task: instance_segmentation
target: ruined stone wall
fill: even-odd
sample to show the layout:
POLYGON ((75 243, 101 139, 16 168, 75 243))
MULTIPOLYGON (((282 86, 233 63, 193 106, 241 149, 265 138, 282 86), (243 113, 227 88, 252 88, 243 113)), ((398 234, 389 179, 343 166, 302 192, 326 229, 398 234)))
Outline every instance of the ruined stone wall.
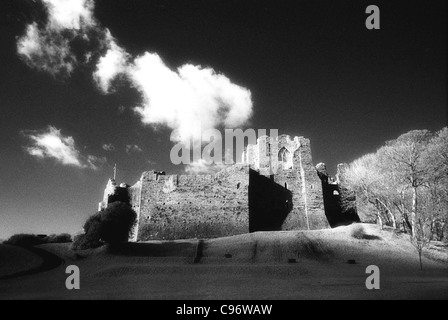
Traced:
POLYGON ((318 176, 312 160, 312 156, 310 144, 310 139, 299 138, 300 144, 299 154, 300 164, 300 171, 302 182, 302 192, 305 199, 307 215, 310 229, 317 229, 328 228, 330 227, 324 213, 323 195, 321 182, 318 176))
POLYGON ((138 181, 135 185, 129 188, 128 188, 130 203, 134 211, 136 212, 137 216, 137 222, 131 233, 130 237, 130 241, 136 242, 138 239, 138 233, 140 217, 140 209, 142 185, 141 181, 138 181))
POLYGON ((215 175, 173 175, 169 176, 157 175, 152 172, 145 172, 141 179, 141 193, 139 213, 139 240, 213 237, 217 237, 241 234, 249 232, 249 208, 248 199, 249 177, 249 165, 236 165, 226 169, 215 175))
POLYGON ((257 171, 251 169, 249 179, 250 184, 249 191, 249 228, 250 232, 265 231, 278 231, 282 230, 283 223, 292 209, 292 192, 280 184, 270 177, 262 175, 257 171))
POLYGON ((167 175, 163 172, 149 171, 143 173, 139 182, 127 189, 132 207, 137 212, 138 224, 132 235, 132 240, 199 238, 208 238, 226 236, 266 230, 296 230, 319 229, 331 227, 325 214, 329 207, 324 208, 324 194, 330 192, 328 188, 323 191, 325 184, 321 182, 312 161, 310 141, 302 137, 291 138, 285 134, 274 139, 266 136, 258 138, 257 145, 248 146, 242 157, 246 163, 231 166, 215 175, 167 175))
MULTIPOLYGON (((325 216, 322 190, 322 186, 313 163, 310 145, 310 141, 302 137, 297 137, 293 139, 286 135, 281 135, 276 140, 266 137, 260 137, 258 141, 259 174, 272 178, 279 185, 290 191, 292 197, 291 210, 282 225, 282 230, 317 229, 328 228, 329 224, 325 216), (280 155, 284 152, 284 156, 280 155)), ((278 214, 276 211, 271 214, 278 214)))
POLYGON ((344 164, 339 164, 335 182, 329 175, 326 170, 326 166, 324 163, 320 163, 316 166, 323 190, 323 197, 325 210, 325 214, 329 223, 332 228, 344 225, 348 225, 354 222, 360 222, 356 207, 356 198, 354 194, 344 186, 344 180, 343 176, 344 164), (343 197, 347 201, 352 202, 352 205, 343 206, 342 199, 343 197))

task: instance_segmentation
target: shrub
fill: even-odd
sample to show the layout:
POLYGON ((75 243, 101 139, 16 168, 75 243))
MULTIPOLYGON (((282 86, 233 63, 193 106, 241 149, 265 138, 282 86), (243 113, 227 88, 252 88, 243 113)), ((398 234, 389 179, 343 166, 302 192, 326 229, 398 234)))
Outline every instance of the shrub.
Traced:
POLYGON ((44 238, 45 243, 67 243, 72 242, 72 238, 70 234, 64 233, 60 234, 53 234, 44 238))
POLYGON ((381 238, 375 235, 366 234, 363 227, 360 225, 356 225, 353 229, 351 233, 351 236, 356 239, 363 240, 382 240, 381 238))
POLYGON ((89 218, 86 222, 84 226, 85 233, 91 237, 99 239, 109 243, 118 242, 124 242, 128 240, 133 227, 136 221, 136 213, 127 203, 119 202, 114 202, 107 207, 106 210, 99 212, 89 218))
POLYGON ((97 212, 88 218, 84 224, 83 229, 84 229, 84 233, 87 234, 91 235, 91 237, 95 237, 99 239, 101 238, 101 212, 97 212))
POLYGON ((364 239, 365 235, 364 229, 361 225, 357 225, 352 229, 351 234, 351 236, 356 239, 364 239))
POLYGON ((120 202, 115 202, 110 205, 105 211, 101 212, 101 239, 105 241, 110 243, 117 242, 124 242, 128 241, 131 232, 136 222, 137 215, 130 205, 126 203, 120 202))
POLYGON ((11 236, 9 239, 4 242, 4 244, 25 247, 30 247, 43 244, 45 243, 44 238, 37 235, 31 234, 18 234, 11 236))
POLYGON ((75 250, 81 250, 99 247, 103 242, 110 243, 124 242, 128 241, 132 229, 136 222, 136 213, 127 203, 119 202, 115 202, 110 204, 109 204, 106 210, 98 212, 88 218, 83 227, 85 233, 76 237, 72 249, 75 250))
POLYGON ((49 236, 42 236, 31 234, 18 234, 11 236, 8 240, 4 241, 4 244, 13 245, 24 247, 30 247, 43 244, 52 243, 66 243, 71 242, 71 235, 64 233, 59 235, 53 234, 49 236))
POLYGON ((71 247, 72 250, 81 250, 92 249, 100 247, 103 244, 97 239, 96 239, 89 237, 85 234, 80 234, 75 236, 71 247))

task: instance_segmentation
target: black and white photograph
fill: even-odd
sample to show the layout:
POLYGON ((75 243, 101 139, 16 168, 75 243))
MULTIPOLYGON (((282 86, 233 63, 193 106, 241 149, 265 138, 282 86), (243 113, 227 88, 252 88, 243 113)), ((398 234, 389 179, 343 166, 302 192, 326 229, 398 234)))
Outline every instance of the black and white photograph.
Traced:
MULTIPOLYGON (((175 301, 163 307, 163 315, 196 317, 261 315, 274 316, 281 313, 277 301, 320 300, 448 300, 448 235, 447 2, 435 0, 388 1, 326 0, 0 0, 0 300, 124 300, 175 301)), ((154 304, 151 310, 162 312, 162 305, 154 304)))

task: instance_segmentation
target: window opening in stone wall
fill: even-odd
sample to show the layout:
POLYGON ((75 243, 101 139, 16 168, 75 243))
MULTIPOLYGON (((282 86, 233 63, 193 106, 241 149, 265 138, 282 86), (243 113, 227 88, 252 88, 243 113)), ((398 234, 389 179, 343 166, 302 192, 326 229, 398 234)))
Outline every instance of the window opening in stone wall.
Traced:
POLYGON ((283 168, 285 170, 292 169, 293 165, 292 164, 292 156, 291 152, 284 147, 282 148, 281 148, 278 154, 278 161, 279 167, 283 168))

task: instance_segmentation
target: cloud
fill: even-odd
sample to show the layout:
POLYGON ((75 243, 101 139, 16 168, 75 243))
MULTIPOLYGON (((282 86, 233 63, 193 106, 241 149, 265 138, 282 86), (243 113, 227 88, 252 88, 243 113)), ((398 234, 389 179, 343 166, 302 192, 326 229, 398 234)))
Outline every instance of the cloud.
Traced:
POLYGON ((117 76, 126 72, 129 55, 124 49, 118 46, 115 40, 107 29, 106 41, 108 44, 108 49, 105 55, 100 58, 96 66, 96 70, 93 75, 94 79, 101 90, 105 93, 109 93, 112 91, 111 88, 112 81, 117 78, 117 76))
POLYGON ((243 124, 252 116, 252 105, 251 92, 247 89, 232 83, 225 75, 216 73, 213 69, 189 64, 184 65, 174 71, 169 68, 156 53, 147 53, 137 58, 129 68, 128 75, 132 83, 142 94, 143 100, 141 106, 134 108, 144 124, 153 125, 164 125, 177 131, 178 135, 175 139, 176 142, 182 142, 189 146, 189 141, 196 141, 200 139, 201 131, 216 128, 220 125, 224 125, 229 128, 233 128, 243 124), (201 130, 197 130, 199 125, 201 130))
POLYGON ((115 146, 111 143, 107 144, 104 144, 102 147, 102 149, 106 151, 111 152, 115 150, 115 146))
POLYGON ((86 164, 83 165, 83 168, 88 168, 96 170, 99 169, 100 166, 108 162, 106 157, 99 157, 91 155, 87 155, 85 158, 86 164))
POLYGON ((126 107, 124 106, 119 106, 118 109, 118 113, 119 115, 123 114, 126 110, 126 107))
POLYGON ((90 155, 84 156, 76 149, 74 139, 69 136, 63 136, 59 130, 52 126, 48 126, 45 130, 35 131, 24 131, 23 133, 31 142, 31 146, 26 147, 25 150, 32 156, 42 159, 51 158, 64 165, 72 166, 82 168, 97 169, 99 165, 105 163, 106 159, 90 155))
POLYGON ((162 125, 177 131, 175 142, 181 142, 187 145, 200 140, 202 131, 215 128, 221 125, 231 128, 235 128, 247 122, 251 116, 253 107, 251 93, 248 89, 232 83, 229 78, 222 74, 217 73, 214 69, 187 64, 173 70, 166 65, 158 54, 147 52, 131 61, 130 55, 117 45, 113 39, 110 42, 110 48, 104 57, 100 57, 94 77, 98 85, 104 93, 112 92, 111 85, 113 80, 120 75, 127 77, 133 86, 141 93, 142 103, 133 109, 139 116, 143 124, 155 127, 162 125))
POLYGON ((210 165, 206 163, 207 162, 203 159, 199 159, 199 160, 185 166, 185 171, 186 173, 195 175, 200 174, 213 174, 218 172, 224 169, 229 166, 222 164, 218 164, 214 163, 210 165))
POLYGON ((137 145, 127 145, 126 147, 126 151, 128 154, 133 153, 139 153, 144 151, 137 145))
POLYGON ((223 127, 236 128, 245 125, 252 115, 253 105, 250 90, 234 83, 225 75, 216 71, 212 68, 189 64, 183 65, 175 69, 169 68, 157 53, 146 52, 138 56, 133 56, 120 46, 108 29, 101 26, 94 17, 94 0, 41 0, 48 10, 48 20, 43 26, 36 23, 28 25, 25 35, 18 40, 17 49, 19 54, 29 66, 54 75, 70 75, 81 63, 94 66, 92 77, 100 90, 106 94, 114 91, 113 83, 121 77, 140 92, 141 101, 134 109, 142 124, 157 128, 161 126, 169 128, 177 133, 171 137, 173 142, 181 142, 188 147, 201 141, 201 131, 223 127), (82 54, 75 54, 73 48, 74 42, 83 42, 82 54))
POLYGON ((17 47, 18 52, 24 59, 29 66, 54 75, 61 73, 66 74, 71 74, 77 63, 76 56, 72 55, 69 43, 69 40, 57 33, 42 31, 38 29, 37 24, 33 23, 27 27, 26 35, 19 40, 17 47))
POLYGON ((68 29, 79 30, 85 25, 89 26, 95 24, 93 17, 94 4, 93 0, 42 0, 47 7, 49 12, 49 27, 52 29, 68 29))
MULTIPOLYGON (((100 28, 93 16, 94 0, 41 0, 47 10, 48 17, 46 23, 40 26, 35 22, 28 25, 26 29, 25 35, 18 39, 17 48, 18 53, 29 66, 38 70, 47 72, 53 75, 70 75, 75 69, 80 62, 78 56, 74 53, 73 46, 75 41, 82 41, 87 49, 87 43, 94 42, 98 42, 94 50, 101 50, 102 46, 107 46, 109 41, 106 31, 100 28), (92 42, 89 37, 89 33, 93 31, 97 33, 92 42), (104 45, 100 45, 103 41, 104 45)), ((82 55, 85 62, 90 61, 93 52, 86 52, 82 55)))

